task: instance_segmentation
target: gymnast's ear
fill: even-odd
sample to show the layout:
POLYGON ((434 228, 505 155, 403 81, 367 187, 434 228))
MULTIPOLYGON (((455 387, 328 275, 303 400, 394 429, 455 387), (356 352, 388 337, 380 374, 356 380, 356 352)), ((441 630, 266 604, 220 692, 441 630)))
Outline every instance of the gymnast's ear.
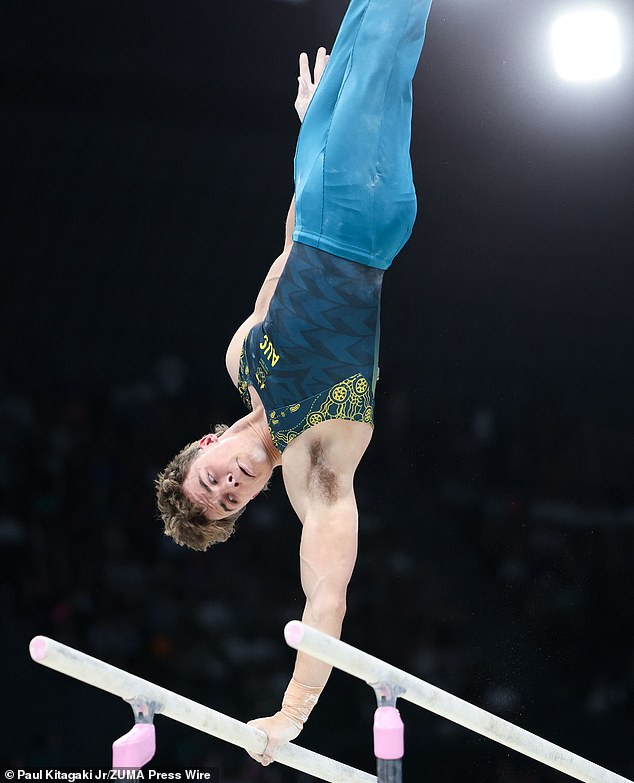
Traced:
POLYGON ((208 434, 202 438, 199 442, 200 447, 205 447, 217 442, 218 442, 218 436, 214 434, 208 434))

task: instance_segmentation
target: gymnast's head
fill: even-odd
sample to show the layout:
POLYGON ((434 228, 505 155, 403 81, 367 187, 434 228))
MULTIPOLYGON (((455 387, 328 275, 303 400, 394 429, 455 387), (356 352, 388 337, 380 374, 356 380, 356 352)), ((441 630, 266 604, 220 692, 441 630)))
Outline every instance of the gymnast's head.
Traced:
POLYGON ((165 534, 173 538, 176 543, 202 552, 212 545, 226 541, 234 532, 237 521, 250 501, 267 487, 273 469, 265 453, 259 451, 241 429, 229 428, 225 425, 217 425, 214 432, 185 446, 156 478, 157 502, 164 525, 165 534))

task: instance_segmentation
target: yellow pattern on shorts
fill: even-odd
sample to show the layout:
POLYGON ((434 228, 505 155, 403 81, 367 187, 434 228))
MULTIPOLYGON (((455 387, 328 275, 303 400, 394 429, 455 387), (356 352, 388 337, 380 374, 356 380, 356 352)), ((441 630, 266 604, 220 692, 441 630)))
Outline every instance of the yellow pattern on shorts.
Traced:
MULTIPOLYGON (((286 446, 306 430, 324 421, 336 419, 362 422, 374 426, 374 417, 373 413, 374 397, 370 382, 361 372, 343 380, 319 393, 300 402, 267 411, 269 430, 274 444, 282 453, 286 446)), ((240 367, 238 389, 247 409, 253 410, 248 389, 249 383, 261 391, 263 387, 257 369, 252 373, 243 350, 240 359, 240 367)))
POLYGON ((274 445, 281 451, 306 430, 324 421, 336 419, 363 422, 374 426, 372 394, 369 381, 361 374, 355 374, 318 394, 301 402, 268 412, 269 427, 274 445))

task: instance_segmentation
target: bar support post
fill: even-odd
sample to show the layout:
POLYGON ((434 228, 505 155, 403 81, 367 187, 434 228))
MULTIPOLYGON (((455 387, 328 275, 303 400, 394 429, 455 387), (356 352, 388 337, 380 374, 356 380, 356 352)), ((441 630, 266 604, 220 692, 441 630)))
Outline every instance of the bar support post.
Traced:
POLYGON ((373 731, 378 783, 402 783, 402 761, 404 754, 404 725, 396 705, 396 700, 402 689, 387 683, 378 683, 373 686, 377 700, 377 707, 374 717, 373 731))

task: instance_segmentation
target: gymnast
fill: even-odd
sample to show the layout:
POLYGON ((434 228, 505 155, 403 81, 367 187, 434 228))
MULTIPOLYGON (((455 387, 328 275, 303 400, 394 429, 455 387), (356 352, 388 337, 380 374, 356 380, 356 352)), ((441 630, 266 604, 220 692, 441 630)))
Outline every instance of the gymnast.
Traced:
MULTIPOLYGON (((247 503, 266 487, 273 470, 280 465, 287 496, 303 527, 300 548, 301 583, 306 597, 303 622, 339 638, 346 607, 346 592, 356 559, 358 515, 353 484, 355 471, 370 442, 374 423, 374 396, 377 379, 382 276, 411 235, 417 209, 410 157, 413 78, 421 52, 432 0, 351 0, 330 57, 320 48, 311 73, 308 56, 302 53, 296 109, 302 122, 295 157, 295 193, 287 218, 285 248, 271 267, 258 294, 253 312, 236 331, 226 353, 226 368, 249 413, 229 427, 223 425, 183 449, 157 477, 157 498, 166 533, 178 543, 199 550, 228 539, 247 503)), ((332 667, 298 652, 293 674, 277 714, 250 722, 268 734, 268 746, 257 760, 265 766, 274 759, 278 747, 298 736, 327 681, 332 667)))

